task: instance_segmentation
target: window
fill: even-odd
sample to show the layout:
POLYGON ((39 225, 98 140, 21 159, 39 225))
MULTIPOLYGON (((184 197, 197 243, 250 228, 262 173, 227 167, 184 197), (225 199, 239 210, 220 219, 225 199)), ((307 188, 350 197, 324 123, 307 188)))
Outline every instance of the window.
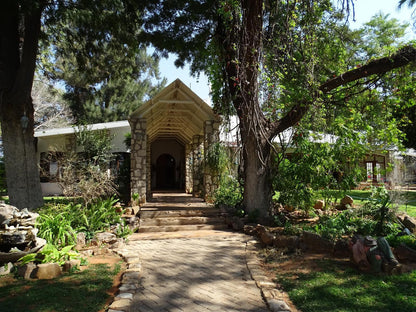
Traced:
POLYGON ((43 152, 40 156, 40 178, 41 182, 55 182, 59 180, 61 171, 61 166, 60 161, 63 156, 63 152, 43 152))

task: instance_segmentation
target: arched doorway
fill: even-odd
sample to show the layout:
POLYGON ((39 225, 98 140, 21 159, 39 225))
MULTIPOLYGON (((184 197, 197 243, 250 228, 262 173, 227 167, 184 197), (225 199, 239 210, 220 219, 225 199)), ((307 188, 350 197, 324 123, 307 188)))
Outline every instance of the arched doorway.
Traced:
POLYGON ((157 158, 156 165, 156 185, 157 189, 172 189, 176 188, 175 174, 176 162, 173 156, 169 154, 162 154, 157 158))

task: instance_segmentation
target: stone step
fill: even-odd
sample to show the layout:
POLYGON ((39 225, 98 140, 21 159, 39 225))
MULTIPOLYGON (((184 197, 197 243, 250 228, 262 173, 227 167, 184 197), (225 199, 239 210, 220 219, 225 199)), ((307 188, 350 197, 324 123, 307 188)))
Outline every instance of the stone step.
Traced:
POLYGON ((222 218, 218 217, 210 217, 192 216, 187 217, 173 217, 151 218, 141 219, 140 226, 158 226, 181 225, 186 225, 207 224, 218 224, 224 222, 222 218))
POLYGON ((160 218, 184 217, 204 217, 219 216, 219 210, 214 208, 198 209, 185 209, 187 208, 171 210, 149 209, 147 208, 140 211, 140 215, 141 219, 160 218))
POLYGON ((180 225, 158 226, 141 226, 139 229, 138 233, 162 232, 173 232, 188 231, 209 230, 223 230, 227 229, 227 227, 225 223, 221 223, 223 224, 200 224, 184 225, 180 225))

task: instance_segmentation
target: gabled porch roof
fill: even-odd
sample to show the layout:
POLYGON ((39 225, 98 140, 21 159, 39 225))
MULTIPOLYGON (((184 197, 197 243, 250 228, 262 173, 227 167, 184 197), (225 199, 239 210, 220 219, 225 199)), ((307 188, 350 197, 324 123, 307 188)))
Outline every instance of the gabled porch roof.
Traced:
POLYGON ((211 107, 198 96, 180 80, 177 79, 148 101, 133 112, 130 118, 142 118, 146 119, 147 125, 147 134, 150 142, 160 139, 167 138, 173 138, 184 144, 191 143, 194 135, 204 135, 204 122, 208 120, 219 120, 219 118, 213 111, 211 107))

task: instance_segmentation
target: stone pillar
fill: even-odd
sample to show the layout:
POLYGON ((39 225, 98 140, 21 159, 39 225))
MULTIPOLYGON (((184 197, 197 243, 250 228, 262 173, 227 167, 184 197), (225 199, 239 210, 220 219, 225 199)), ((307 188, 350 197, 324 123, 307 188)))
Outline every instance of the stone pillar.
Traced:
POLYGON ((140 203, 146 202, 147 185, 147 146, 146 123, 146 119, 142 118, 133 118, 129 120, 131 128, 131 194, 137 194, 141 197, 139 199, 140 203))
POLYGON ((192 144, 187 144, 185 147, 185 189, 186 193, 190 194, 193 193, 193 157, 192 144))
MULTIPOLYGON (((219 185, 219 174, 216 170, 212 170, 212 168, 208 168, 208 166, 204 166, 204 179, 203 183, 204 189, 204 199, 208 202, 212 202, 214 197, 215 192, 219 185)), ((209 147, 218 142, 219 142, 219 122, 212 120, 206 120, 204 126, 204 151, 208 151, 209 147)))
POLYGON ((202 147, 203 147, 202 142, 202 136, 198 135, 194 135, 192 143, 192 165, 193 195, 196 197, 203 197, 203 168, 202 147))
POLYGON ((146 198, 147 200, 151 199, 152 195, 152 187, 151 182, 152 184, 152 179, 151 174, 152 176, 151 165, 151 144, 149 143, 148 136, 146 136, 146 182, 146 198))

